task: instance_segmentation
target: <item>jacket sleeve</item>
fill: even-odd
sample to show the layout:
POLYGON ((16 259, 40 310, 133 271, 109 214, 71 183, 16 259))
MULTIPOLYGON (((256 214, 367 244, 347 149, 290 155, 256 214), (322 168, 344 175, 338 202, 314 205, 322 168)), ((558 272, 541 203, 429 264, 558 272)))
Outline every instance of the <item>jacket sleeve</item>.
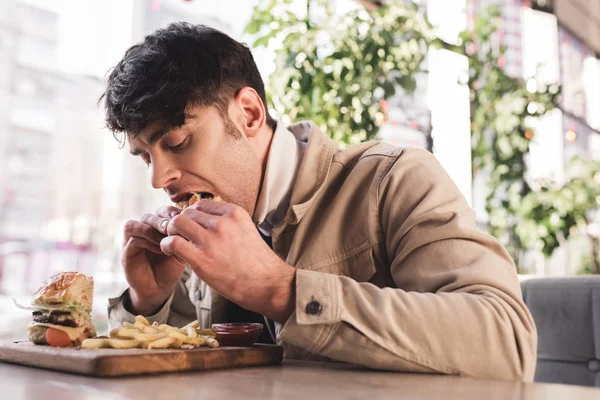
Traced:
POLYGON ((453 374, 474 377, 529 381, 533 379, 536 361, 537 335, 533 320, 523 301, 515 267, 505 249, 493 238, 477 229, 472 211, 448 175, 432 155, 422 150, 405 150, 400 156, 391 160, 379 185, 377 210, 382 234, 381 243, 389 259, 389 268, 396 288, 380 288, 370 283, 360 283, 347 277, 298 269, 296 283, 296 310, 286 323, 281 334, 281 340, 319 355, 376 369, 453 374), (305 306, 314 299, 320 302, 323 310, 317 315, 308 314, 305 306))

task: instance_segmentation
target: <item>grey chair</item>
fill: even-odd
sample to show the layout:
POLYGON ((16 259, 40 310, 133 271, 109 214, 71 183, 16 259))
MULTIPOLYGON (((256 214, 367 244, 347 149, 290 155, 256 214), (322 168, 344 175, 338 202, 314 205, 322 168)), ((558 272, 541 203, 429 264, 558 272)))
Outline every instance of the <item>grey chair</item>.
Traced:
POLYGON ((543 278, 530 279, 521 283, 524 299, 532 314, 538 330, 538 355, 535 381, 600 387, 600 276, 582 276, 580 277, 543 278))

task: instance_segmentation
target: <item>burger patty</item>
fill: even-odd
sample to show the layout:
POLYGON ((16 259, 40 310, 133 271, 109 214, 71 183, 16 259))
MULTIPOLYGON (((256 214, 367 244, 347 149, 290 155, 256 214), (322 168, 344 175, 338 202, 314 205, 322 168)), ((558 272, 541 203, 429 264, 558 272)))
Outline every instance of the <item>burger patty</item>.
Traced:
POLYGON ((52 310, 44 312, 42 311, 33 311, 33 322, 43 323, 47 323, 69 327, 77 327, 77 323, 73 319, 71 312, 67 311, 52 310))

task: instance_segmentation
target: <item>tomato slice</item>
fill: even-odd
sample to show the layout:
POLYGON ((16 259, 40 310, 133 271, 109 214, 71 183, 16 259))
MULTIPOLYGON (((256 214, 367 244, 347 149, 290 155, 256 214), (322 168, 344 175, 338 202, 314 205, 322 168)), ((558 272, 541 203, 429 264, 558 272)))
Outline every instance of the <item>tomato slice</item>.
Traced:
POLYGON ((50 346, 57 347, 71 347, 71 341, 67 333, 58 329, 48 328, 45 334, 46 341, 50 346))

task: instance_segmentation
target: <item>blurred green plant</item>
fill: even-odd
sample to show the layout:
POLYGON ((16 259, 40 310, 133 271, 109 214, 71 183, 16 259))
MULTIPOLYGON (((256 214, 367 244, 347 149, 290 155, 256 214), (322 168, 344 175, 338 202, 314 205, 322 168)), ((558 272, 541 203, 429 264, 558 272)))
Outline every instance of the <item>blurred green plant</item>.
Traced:
POLYGON ((516 260, 521 250, 538 250, 548 257, 578 229, 585 229, 588 224, 589 213, 598 207, 597 199, 600 194, 600 184, 592 184, 600 178, 598 163, 577 158, 572 159, 566 167, 566 182, 559 183, 547 180, 528 181, 527 176, 527 157, 530 145, 535 140, 536 128, 541 117, 559 106, 560 90, 559 85, 545 85, 532 78, 527 81, 509 76, 501 66, 507 49, 503 46, 494 46, 494 34, 498 29, 501 16, 498 8, 490 7, 487 11, 476 16, 472 30, 465 31, 460 36, 461 44, 452 49, 468 57, 470 66, 468 80, 471 102, 472 164, 474 177, 481 172, 487 175, 489 191, 486 200, 489 232, 501 240, 516 260))
POLYGON ((586 234, 591 223, 591 212, 598 208, 598 201, 600 197, 600 162, 573 158, 568 165, 566 182, 560 185, 553 182, 537 182, 537 187, 521 198, 512 198, 510 208, 514 210, 517 218, 521 222, 514 228, 520 241, 521 248, 528 249, 537 248, 548 256, 567 239, 578 230, 586 234))
POLYGON ((315 122, 341 146, 360 142, 374 138, 384 120, 380 101, 390 98, 399 86, 409 93, 414 92, 416 85, 415 74, 422 72, 422 65, 433 37, 432 28, 427 19, 415 6, 406 6, 398 1, 370 9, 361 6, 342 15, 334 12, 333 2, 326 0, 308 0, 304 2, 288 0, 262 0, 254 9, 253 15, 244 32, 257 36, 254 47, 267 46, 270 42, 276 50, 276 70, 270 77, 269 93, 271 102, 279 116, 288 116, 291 121, 309 119, 315 122))
POLYGON ((245 32, 258 36, 253 46, 266 46, 272 42, 276 50, 276 70, 270 78, 270 97, 279 116, 289 116, 291 120, 311 119, 319 124, 340 145, 356 143, 373 138, 377 133, 382 116, 379 102, 393 96, 398 85, 410 93, 415 89, 415 74, 422 72, 422 65, 429 46, 446 49, 468 56, 470 68, 461 81, 469 86, 471 103, 472 163, 474 176, 481 173, 489 177, 486 205, 489 232, 501 240, 516 261, 520 251, 536 249, 548 257, 575 231, 588 225, 590 211, 598 207, 600 184, 592 185, 593 179, 599 180, 597 163, 576 159, 569 163, 566 182, 559 184, 547 181, 528 182, 527 177, 527 154, 540 118, 558 106, 561 87, 510 77, 501 66, 506 49, 495 44, 494 34, 500 21, 500 9, 493 7, 477 15, 472 28, 461 33, 458 44, 451 44, 435 37, 426 16, 414 6, 408 6, 399 1, 381 2, 362 0, 368 8, 360 8, 343 15, 335 14, 328 0, 308 0, 300 7, 290 0, 263 0, 256 7, 245 32))

